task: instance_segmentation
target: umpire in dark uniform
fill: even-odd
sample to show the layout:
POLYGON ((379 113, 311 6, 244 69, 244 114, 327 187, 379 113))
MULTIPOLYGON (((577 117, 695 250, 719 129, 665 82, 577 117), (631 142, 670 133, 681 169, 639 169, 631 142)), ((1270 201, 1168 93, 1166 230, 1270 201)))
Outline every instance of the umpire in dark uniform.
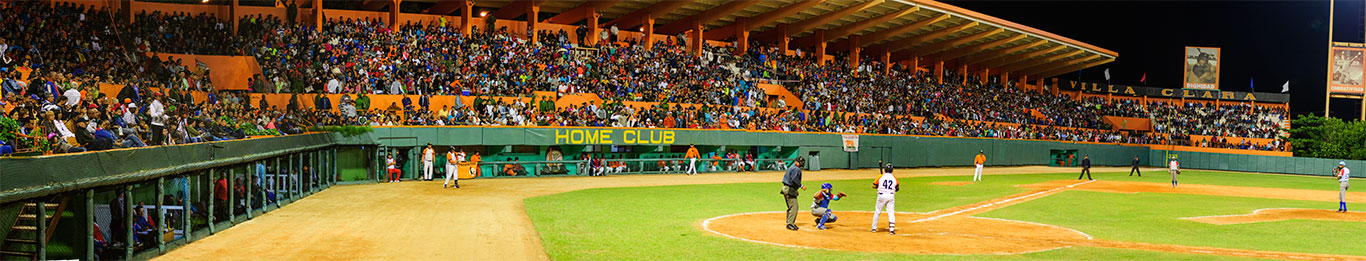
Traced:
POLYGON ((1089 180, 1092 180, 1090 172, 1091 163, 1089 159, 1089 155, 1084 155, 1084 157, 1082 161, 1081 160, 1081 165, 1083 168, 1081 173, 1078 178, 1079 181, 1083 175, 1084 176, 1089 180))
POLYGON ((1139 169, 1139 157, 1135 156, 1133 160, 1131 166, 1132 164, 1131 174, 1130 172, 1129 176, 1133 176, 1134 174, 1138 174, 1139 177, 1141 177, 1141 172, 1139 169))
POLYGON ((805 190, 805 188, 802 184, 802 172, 800 167, 804 165, 805 159, 801 157, 795 159, 794 164, 788 168, 782 180, 783 187, 780 192, 784 197, 787 209, 786 222, 786 229, 795 231, 799 229, 795 224, 796 219, 799 208, 798 207, 797 197, 799 194, 798 189, 805 190))

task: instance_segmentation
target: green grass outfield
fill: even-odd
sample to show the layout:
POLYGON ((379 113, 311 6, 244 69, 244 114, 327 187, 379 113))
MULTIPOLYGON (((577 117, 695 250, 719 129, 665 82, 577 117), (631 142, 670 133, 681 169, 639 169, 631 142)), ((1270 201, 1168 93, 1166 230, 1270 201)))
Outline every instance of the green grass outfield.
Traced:
MULTIPOLYGON (((761 260, 831 258, 840 260, 895 259, 1152 259, 1170 260, 1187 259, 1212 260, 1243 259, 1232 257, 1085 247, 1075 247, 1018 255, 915 255, 803 249, 758 244, 716 236, 700 229, 700 221, 713 217, 739 213, 784 210, 776 181, 771 183, 753 183, 591 189, 525 199, 525 206, 540 235, 548 255, 555 259, 699 259, 707 257, 761 260)), ((1366 253, 1366 245, 1349 243, 1366 241, 1366 233, 1350 233, 1366 230, 1366 223, 1331 221, 1287 221, 1232 225, 1213 225, 1179 219, 1195 216, 1245 214, 1259 208, 1306 208, 1335 209, 1335 203, 1287 200, 1151 193, 1125 194, 1078 191, 1067 191, 978 215, 1064 226, 1087 233, 1098 239, 1225 248, 1351 255, 1366 253)), ((928 185, 932 182, 971 180, 964 176, 901 178, 902 193, 898 193, 897 210, 904 212, 927 212, 1028 191, 1015 185, 1076 178, 1076 173, 1051 174, 985 176, 984 182, 963 186, 928 185)), ((1182 175, 1183 184, 1203 184, 1335 190, 1336 186, 1323 177, 1312 177, 1189 171, 1182 175)), ((847 192, 851 197, 831 204, 836 211, 871 211, 874 198, 870 180, 831 181, 837 191, 847 192)), ((1154 182, 1169 182, 1165 172, 1127 178, 1124 173, 1097 173, 1097 179, 1154 182)), ((799 199, 803 206, 810 205, 807 189, 799 199)), ((806 186, 817 188, 821 182, 807 181, 806 186)))

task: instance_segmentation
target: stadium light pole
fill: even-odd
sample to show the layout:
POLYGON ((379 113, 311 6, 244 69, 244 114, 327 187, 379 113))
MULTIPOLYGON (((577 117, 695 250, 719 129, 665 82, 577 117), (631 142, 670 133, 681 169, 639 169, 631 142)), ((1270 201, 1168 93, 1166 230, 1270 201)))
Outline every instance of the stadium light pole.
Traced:
MULTIPOLYGON (((1325 105, 1324 116, 1325 118, 1330 117, 1330 106, 1332 93, 1331 90, 1332 69, 1333 63, 1331 57, 1327 62, 1327 68, 1325 82, 1325 88, 1327 91, 1325 94, 1325 105)), ((1329 18, 1328 21, 1329 27, 1327 39, 1327 45, 1330 51, 1330 57, 1333 44, 1334 15, 1335 1, 1329 0, 1330 4, 1329 18)))

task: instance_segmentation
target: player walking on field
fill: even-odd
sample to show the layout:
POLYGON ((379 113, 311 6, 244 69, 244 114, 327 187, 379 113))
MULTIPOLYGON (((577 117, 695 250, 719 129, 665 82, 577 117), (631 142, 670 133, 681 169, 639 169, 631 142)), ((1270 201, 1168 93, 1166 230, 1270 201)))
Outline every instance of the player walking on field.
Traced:
POLYGON ((871 232, 875 233, 878 232, 878 226, 880 214, 885 208, 888 218, 889 223, 888 228, 889 234, 895 235, 895 195, 899 190, 899 181, 892 175, 893 167, 891 164, 886 164, 880 178, 874 182, 873 186, 876 190, 878 194, 876 200, 871 232))
POLYGON ((973 178, 973 182, 981 181, 982 172, 983 168, 986 158, 983 150, 979 150, 979 154, 976 155, 974 160, 975 170, 973 178))
POLYGON ((1169 168, 1169 173, 1171 176, 1172 188, 1177 188, 1178 184, 1177 175, 1181 174, 1180 173, 1179 163, 1176 156, 1172 156, 1168 164, 1169 168))
POLYGON ((1339 195, 1340 207, 1338 212, 1345 213, 1347 212, 1345 198, 1346 192, 1349 187, 1350 171, 1345 165, 1345 161, 1340 161, 1340 162, 1335 172, 1335 176, 1338 180, 1339 184, 1339 195))
POLYGON ((421 179, 427 181, 432 180, 433 174, 433 168, 435 153, 429 142, 423 152, 423 173, 421 179))
POLYGON ((690 144, 688 149, 685 154, 685 158, 689 159, 689 164, 685 173, 689 175, 697 175, 696 165, 697 167, 697 162, 700 157, 700 153, 698 151, 695 146, 690 144))

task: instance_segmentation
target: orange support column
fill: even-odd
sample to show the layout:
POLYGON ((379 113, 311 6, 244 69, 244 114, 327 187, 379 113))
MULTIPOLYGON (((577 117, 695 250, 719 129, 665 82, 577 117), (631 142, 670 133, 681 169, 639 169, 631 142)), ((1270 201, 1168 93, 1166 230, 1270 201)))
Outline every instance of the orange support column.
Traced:
POLYGON ((692 27, 691 40, 689 41, 691 45, 690 48, 690 52, 694 55, 700 55, 705 40, 703 36, 704 33, 702 25, 700 21, 694 21, 692 27))
POLYGON ((938 61, 937 63, 936 61, 934 72, 937 84, 943 84, 943 72, 944 62, 942 61, 938 61))
POLYGON ((585 37, 588 41, 588 45, 592 46, 597 44, 598 35, 597 33, 599 30, 600 25, 598 22, 600 15, 595 8, 590 7, 585 10, 587 13, 586 17, 587 19, 588 30, 585 37))
POLYGON ((745 28, 747 28, 747 18, 743 17, 740 17, 736 19, 734 28, 736 37, 736 46, 735 50, 737 55, 740 55, 746 53, 748 49, 748 41, 749 31, 745 28))
POLYGON ((642 32, 645 33, 645 36, 641 36, 641 40, 645 45, 645 49, 654 48, 654 16, 649 14, 645 14, 645 18, 641 24, 641 29, 646 30, 642 32))
POLYGON ((882 73, 884 74, 888 74, 892 66, 890 63, 890 52, 886 52, 884 51, 881 56, 881 60, 880 61, 883 65, 884 69, 882 73))
POLYGON ((461 23, 460 33, 468 38, 471 34, 472 22, 472 15, 473 1, 467 0, 462 0, 461 23))
POLYGON ((538 16, 541 1, 531 1, 527 8, 526 18, 528 27, 526 34, 526 38, 533 43, 537 41, 537 36, 536 32, 539 21, 538 16))
POLYGON ((854 35, 849 38, 851 43, 849 53, 849 65, 852 67, 858 67, 860 60, 860 53, 861 49, 860 44, 860 35, 854 35))
POLYGON ((239 0, 232 0, 231 2, 229 11, 231 19, 231 27, 232 33, 235 37, 238 33, 238 14, 239 0))
POLYGON ((959 75, 963 78, 962 83, 959 83, 966 85, 968 81, 969 72, 966 64, 961 67, 960 73, 959 75))
POLYGON ((1003 71, 999 73, 1000 83, 1001 83, 1003 87, 1007 87, 1009 85, 1006 83, 1010 82, 1009 77, 1009 72, 1008 72, 1003 71))
POLYGON ((818 43, 813 53, 816 57, 819 65, 825 65, 826 60, 825 59, 826 50, 825 35, 825 29, 820 29, 813 33, 818 43))
POLYGON ((392 0, 390 8, 391 9, 390 14, 390 29, 396 31, 399 29, 399 7, 402 0, 392 0))
POLYGON ((785 55, 790 51, 789 47, 790 39, 787 35, 787 24, 779 24, 776 29, 779 37, 779 46, 781 54, 785 55))
POLYGON ((987 82, 987 81, 989 74, 989 68, 984 68, 980 75, 980 81, 983 82, 987 82))
POLYGON ((917 74, 919 71, 919 57, 911 57, 911 58, 908 64, 911 68, 910 72, 913 74, 917 74))
POLYGON ((322 11, 323 9, 323 0, 312 0, 313 13, 314 15, 313 24, 316 28, 320 29, 324 24, 324 16, 322 11))
POLYGON ((642 41, 646 49, 652 48, 654 42, 653 38, 654 32, 653 28, 654 26, 654 19, 651 14, 647 13, 643 18, 642 26, 643 32, 642 41))

